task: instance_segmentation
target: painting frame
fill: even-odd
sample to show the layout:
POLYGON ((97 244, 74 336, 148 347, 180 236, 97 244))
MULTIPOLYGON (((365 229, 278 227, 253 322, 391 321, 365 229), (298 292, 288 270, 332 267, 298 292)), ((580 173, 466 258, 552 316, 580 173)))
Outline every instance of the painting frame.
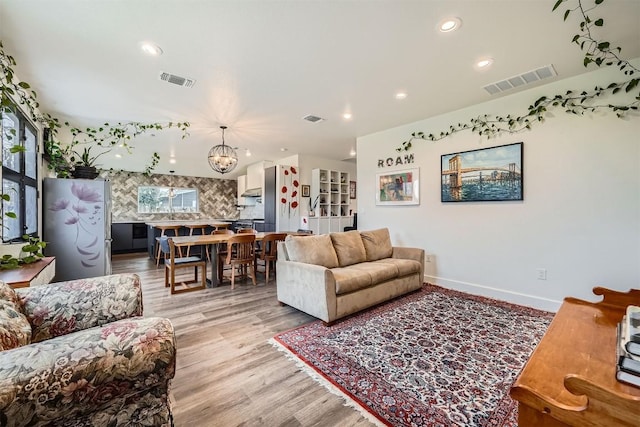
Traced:
POLYGON ((301 185, 301 197, 310 197, 310 185, 301 185))
POLYGON ((523 142, 508 144, 446 154, 441 155, 441 179, 441 202, 446 203, 473 202, 520 201, 524 201, 523 148, 523 142))
POLYGON ((376 205, 383 206, 420 205, 420 179, 419 168, 412 168, 410 169, 396 170, 387 172, 377 173, 376 176, 376 192, 375 190, 376 205))
POLYGON ((349 184, 349 198, 352 199, 356 199, 357 197, 357 186, 356 181, 350 181, 349 184))

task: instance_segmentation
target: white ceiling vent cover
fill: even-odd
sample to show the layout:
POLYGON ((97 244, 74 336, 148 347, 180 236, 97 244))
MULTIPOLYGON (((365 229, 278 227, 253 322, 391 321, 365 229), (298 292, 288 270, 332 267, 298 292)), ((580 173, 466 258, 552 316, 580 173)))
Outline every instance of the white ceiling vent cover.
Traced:
POLYGON ((303 119, 312 123, 316 123, 326 120, 322 118, 317 116, 311 115, 307 115, 303 117, 303 119))
POLYGON ((484 87, 484 88, 491 96, 514 88, 530 84, 540 80, 558 75, 557 74, 553 66, 550 64, 543 67, 523 73, 519 75, 508 78, 501 81, 490 84, 484 87))
POLYGON ((185 87, 189 88, 193 87, 195 83, 195 79, 187 78, 164 72, 160 72, 159 79, 163 81, 185 87))

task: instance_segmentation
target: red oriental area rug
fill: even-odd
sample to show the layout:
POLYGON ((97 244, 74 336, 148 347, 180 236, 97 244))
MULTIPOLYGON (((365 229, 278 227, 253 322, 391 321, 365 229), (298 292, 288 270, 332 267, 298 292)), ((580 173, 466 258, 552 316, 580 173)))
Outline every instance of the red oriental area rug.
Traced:
POLYGON ((329 328, 317 321, 277 335, 270 342, 285 352, 304 369, 333 392, 342 395, 348 403, 360 411, 376 424, 390 426, 517 426, 517 403, 509 397, 509 389, 545 332, 553 317, 551 313, 463 293, 428 284, 417 292, 340 321, 329 328))

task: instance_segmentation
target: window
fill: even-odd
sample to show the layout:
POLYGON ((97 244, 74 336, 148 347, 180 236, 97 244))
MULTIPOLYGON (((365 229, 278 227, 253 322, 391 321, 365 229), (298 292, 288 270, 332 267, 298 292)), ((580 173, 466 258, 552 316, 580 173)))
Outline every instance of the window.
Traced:
POLYGON ((194 188, 182 188, 151 186, 140 186, 138 189, 138 213, 192 213, 199 212, 198 195, 198 190, 194 188))
POLYGON ((3 201, 3 222, 2 238, 3 242, 20 241, 23 234, 37 235, 38 231, 37 150, 37 130, 15 106, 4 110, 2 116, 2 193, 10 198, 3 201), (10 218, 5 215, 8 211, 15 213, 16 218, 10 218))

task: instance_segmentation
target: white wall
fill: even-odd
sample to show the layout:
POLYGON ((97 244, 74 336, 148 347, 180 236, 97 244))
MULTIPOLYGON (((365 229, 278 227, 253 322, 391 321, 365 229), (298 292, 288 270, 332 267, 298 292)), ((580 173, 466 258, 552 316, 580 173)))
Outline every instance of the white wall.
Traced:
POLYGON ((357 143, 358 159, 357 169, 358 183, 359 229, 389 228, 394 245, 424 247, 431 261, 426 263, 426 280, 439 285, 553 311, 567 295, 597 301, 590 290, 596 285, 624 291, 640 287, 640 116, 621 120, 612 115, 576 117, 560 110, 550 115, 545 123, 534 125, 532 130, 488 140, 470 132, 463 132, 438 142, 415 141, 413 145, 415 164, 378 169, 377 159, 397 156, 395 149, 415 131, 440 132, 450 125, 485 113, 494 114, 523 113, 530 104, 541 95, 551 95, 569 89, 581 89, 622 80, 617 70, 598 70, 577 78, 560 81, 462 110, 359 138, 357 143), (440 198, 440 155, 523 141, 524 200, 517 202, 493 202, 441 203, 440 198), (375 174, 417 166, 420 170, 420 206, 375 206, 375 174), (536 280, 539 267, 547 270, 547 281, 536 280))

